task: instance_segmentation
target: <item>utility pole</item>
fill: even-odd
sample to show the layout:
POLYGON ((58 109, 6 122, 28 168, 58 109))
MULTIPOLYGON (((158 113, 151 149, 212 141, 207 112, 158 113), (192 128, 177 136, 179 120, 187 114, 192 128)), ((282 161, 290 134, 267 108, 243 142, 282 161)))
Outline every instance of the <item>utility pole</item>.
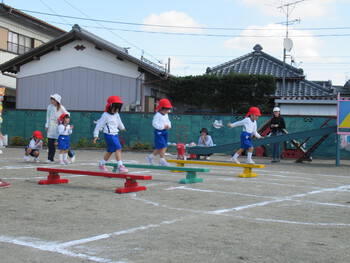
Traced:
MULTIPOLYGON (((295 20, 291 21, 289 19, 290 15, 298 3, 306 1, 307 0, 299 0, 293 2, 282 4, 276 8, 283 10, 282 11, 285 13, 286 17, 286 21, 287 22, 281 23, 286 25, 286 33, 285 40, 288 39, 288 33, 289 25, 291 25, 295 23, 296 22, 300 22, 300 19, 295 20)), ((283 51, 283 60, 282 79, 282 90, 281 95, 284 96, 286 92, 286 85, 285 80, 286 76, 286 48, 284 44, 283 51)))

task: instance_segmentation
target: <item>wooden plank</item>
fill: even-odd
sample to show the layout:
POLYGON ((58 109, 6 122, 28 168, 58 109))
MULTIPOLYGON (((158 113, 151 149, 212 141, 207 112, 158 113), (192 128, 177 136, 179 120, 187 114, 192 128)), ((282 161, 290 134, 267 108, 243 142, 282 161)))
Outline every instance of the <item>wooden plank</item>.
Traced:
POLYGON ((255 164, 240 164, 225 162, 221 162, 203 161, 185 160, 167 160, 167 162, 171 163, 175 163, 182 164, 180 163, 187 164, 195 164, 204 165, 223 166, 241 167, 246 168, 244 167, 251 168, 265 168, 265 165, 255 164))
MULTIPOLYGON (((255 139, 251 141, 251 142, 254 147, 273 143, 293 140, 301 138, 313 137, 318 136, 322 136, 328 134, 332 134, 337 132, 337 126, 332 126, 328 127, 310 130, 304 131, 285 134, 277 136, 272 136, 261 139, 255 139)), ((200 146, 190 147, 187 149, 189 154, 197 154, 204 155, 208 154, 226 152, 231 151, 231 152, 240 147, 240 142, 236 142, 234 143, 226 144, 222 145, 207 147, 198 147, 200 146)))
POLYGON ((39 167, 38 166, 37 171, 43 171, 57 173, 77 174, 81 175, 98 176, 104 177, 121 178, 131 179, 142 180, 151 180, 153 176, 149 175, 142 175, 122 174, 111 173, 99 172, 92 171, 78 170, 73 170, 67 169, 53 168, 39 167))
POLYGON ((146 190, 146 186, 139 186, 137 180, 151 180, 153 176, 149 175, 141 175, 123 174, 109 173, 90 171, 80 170, 76 170, 64 169, 54 168, 38 167, 36 171, 50 172, 46 180, 41 180, 37 183, 41 185, 57 184, 61 184, 68 183, 68 179, 60 179, 60 173, 74 174, 94 176, 121 178, 125 179, 124 187, 120 187, 116 189, 115 193, 126 193, 142 191, 146 190))
MULTIPOLYGON (((189 172, 187 171, 194 172, 210 172, 210 169, 208 168, 199 168, 187 167, 169 166, 155 166, 151 165, 133 164, 124 164, 126 163, 122 164, 126 167, 133 168, 155 169, 162 170, 171 170, 184 171, 189 172)), ((116 167, 119 165, 115 163, 107 163, 104 165, 109 166, 116 167)))

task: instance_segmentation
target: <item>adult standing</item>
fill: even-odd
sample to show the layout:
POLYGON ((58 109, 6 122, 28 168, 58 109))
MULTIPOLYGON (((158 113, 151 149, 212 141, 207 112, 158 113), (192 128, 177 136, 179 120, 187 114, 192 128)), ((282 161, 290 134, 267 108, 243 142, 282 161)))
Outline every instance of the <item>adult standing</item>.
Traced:
POLYGON ((59 128, 58 130, 59 122, 59 117, 63 114, 69 114, 63 105, 61 105, 61 96, 57 94, 54 94, 50 96, 50 103, 47 109, 46 123, 45 126, 47 132, 48 144, 48 158, 46 162, 47 163, 53 163, 56 149, 55 148, 55 143, 59 136, 59 128))
MULTIPOLYGON (((285 129, 285 122, 282 116, 281 117, 280 108, 278 107, 274 107, 273 110, 273 116, 270 121, 271 135, 272 136, 280 135, 282 134, 282 130, 285 129)), ((272 154, 272 158, 273 158, 271 162, 273 163, 280 162, 281 153, 280 150, 280 142, 277 142, 273 144, 272 154)))

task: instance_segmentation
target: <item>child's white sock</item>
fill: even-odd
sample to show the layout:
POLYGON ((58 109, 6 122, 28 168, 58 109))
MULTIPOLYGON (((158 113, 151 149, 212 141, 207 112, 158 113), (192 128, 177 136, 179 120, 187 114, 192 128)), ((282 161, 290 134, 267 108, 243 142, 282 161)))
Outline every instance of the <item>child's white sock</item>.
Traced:
POLYGON ((63 156, 63 160, 66 161, 67 159, 68 154, 66 153, 64 153, 63 156))
POLYGON ((235 159, 239 157, 239 154, 235 153, 233 157, 230 159, 235 159))
POLYGON ((63 154, 59 154, 59 160, 62 161, 63 161, 63 154))
POLYGON ((247 159, 250 160, 252 159, 252 154, 253 153, 249 152, 247 154, 247 159))
POLYGON ((120 160, 121 161, 117 161, 118 166, 123 165, 123 162, 120 160))
POLYGON ((103 165, 108 161, 105 161, 103 158, 102 161, 101 160, 100 164, 103 165))

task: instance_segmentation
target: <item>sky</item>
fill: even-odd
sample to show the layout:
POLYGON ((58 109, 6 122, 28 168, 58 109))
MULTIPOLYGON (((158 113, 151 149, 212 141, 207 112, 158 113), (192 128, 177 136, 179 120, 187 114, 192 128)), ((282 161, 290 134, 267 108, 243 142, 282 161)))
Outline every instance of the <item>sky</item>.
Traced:
POLYGON ((74 0, 1 0, 5 4, 69 32, 75 24, 121 47, 128 48, 130 54, 138 58, 144 57, 153 62, 170 69, 170 74, 177 76, 203 75, 208 67, 213 67, 252 52, 255 45, 260 43, 264 52, 283 61, 284 40, 287 36, 292 44, 291 50, 286 52, 285 62, 302 69, 307 79, 311 81, 326 81, 331 80, 333 85, 344 85, 350 78, 350 21, 349 16, 350 0, 209 0, 161 0, 102 0, 98 1, 74 0))

